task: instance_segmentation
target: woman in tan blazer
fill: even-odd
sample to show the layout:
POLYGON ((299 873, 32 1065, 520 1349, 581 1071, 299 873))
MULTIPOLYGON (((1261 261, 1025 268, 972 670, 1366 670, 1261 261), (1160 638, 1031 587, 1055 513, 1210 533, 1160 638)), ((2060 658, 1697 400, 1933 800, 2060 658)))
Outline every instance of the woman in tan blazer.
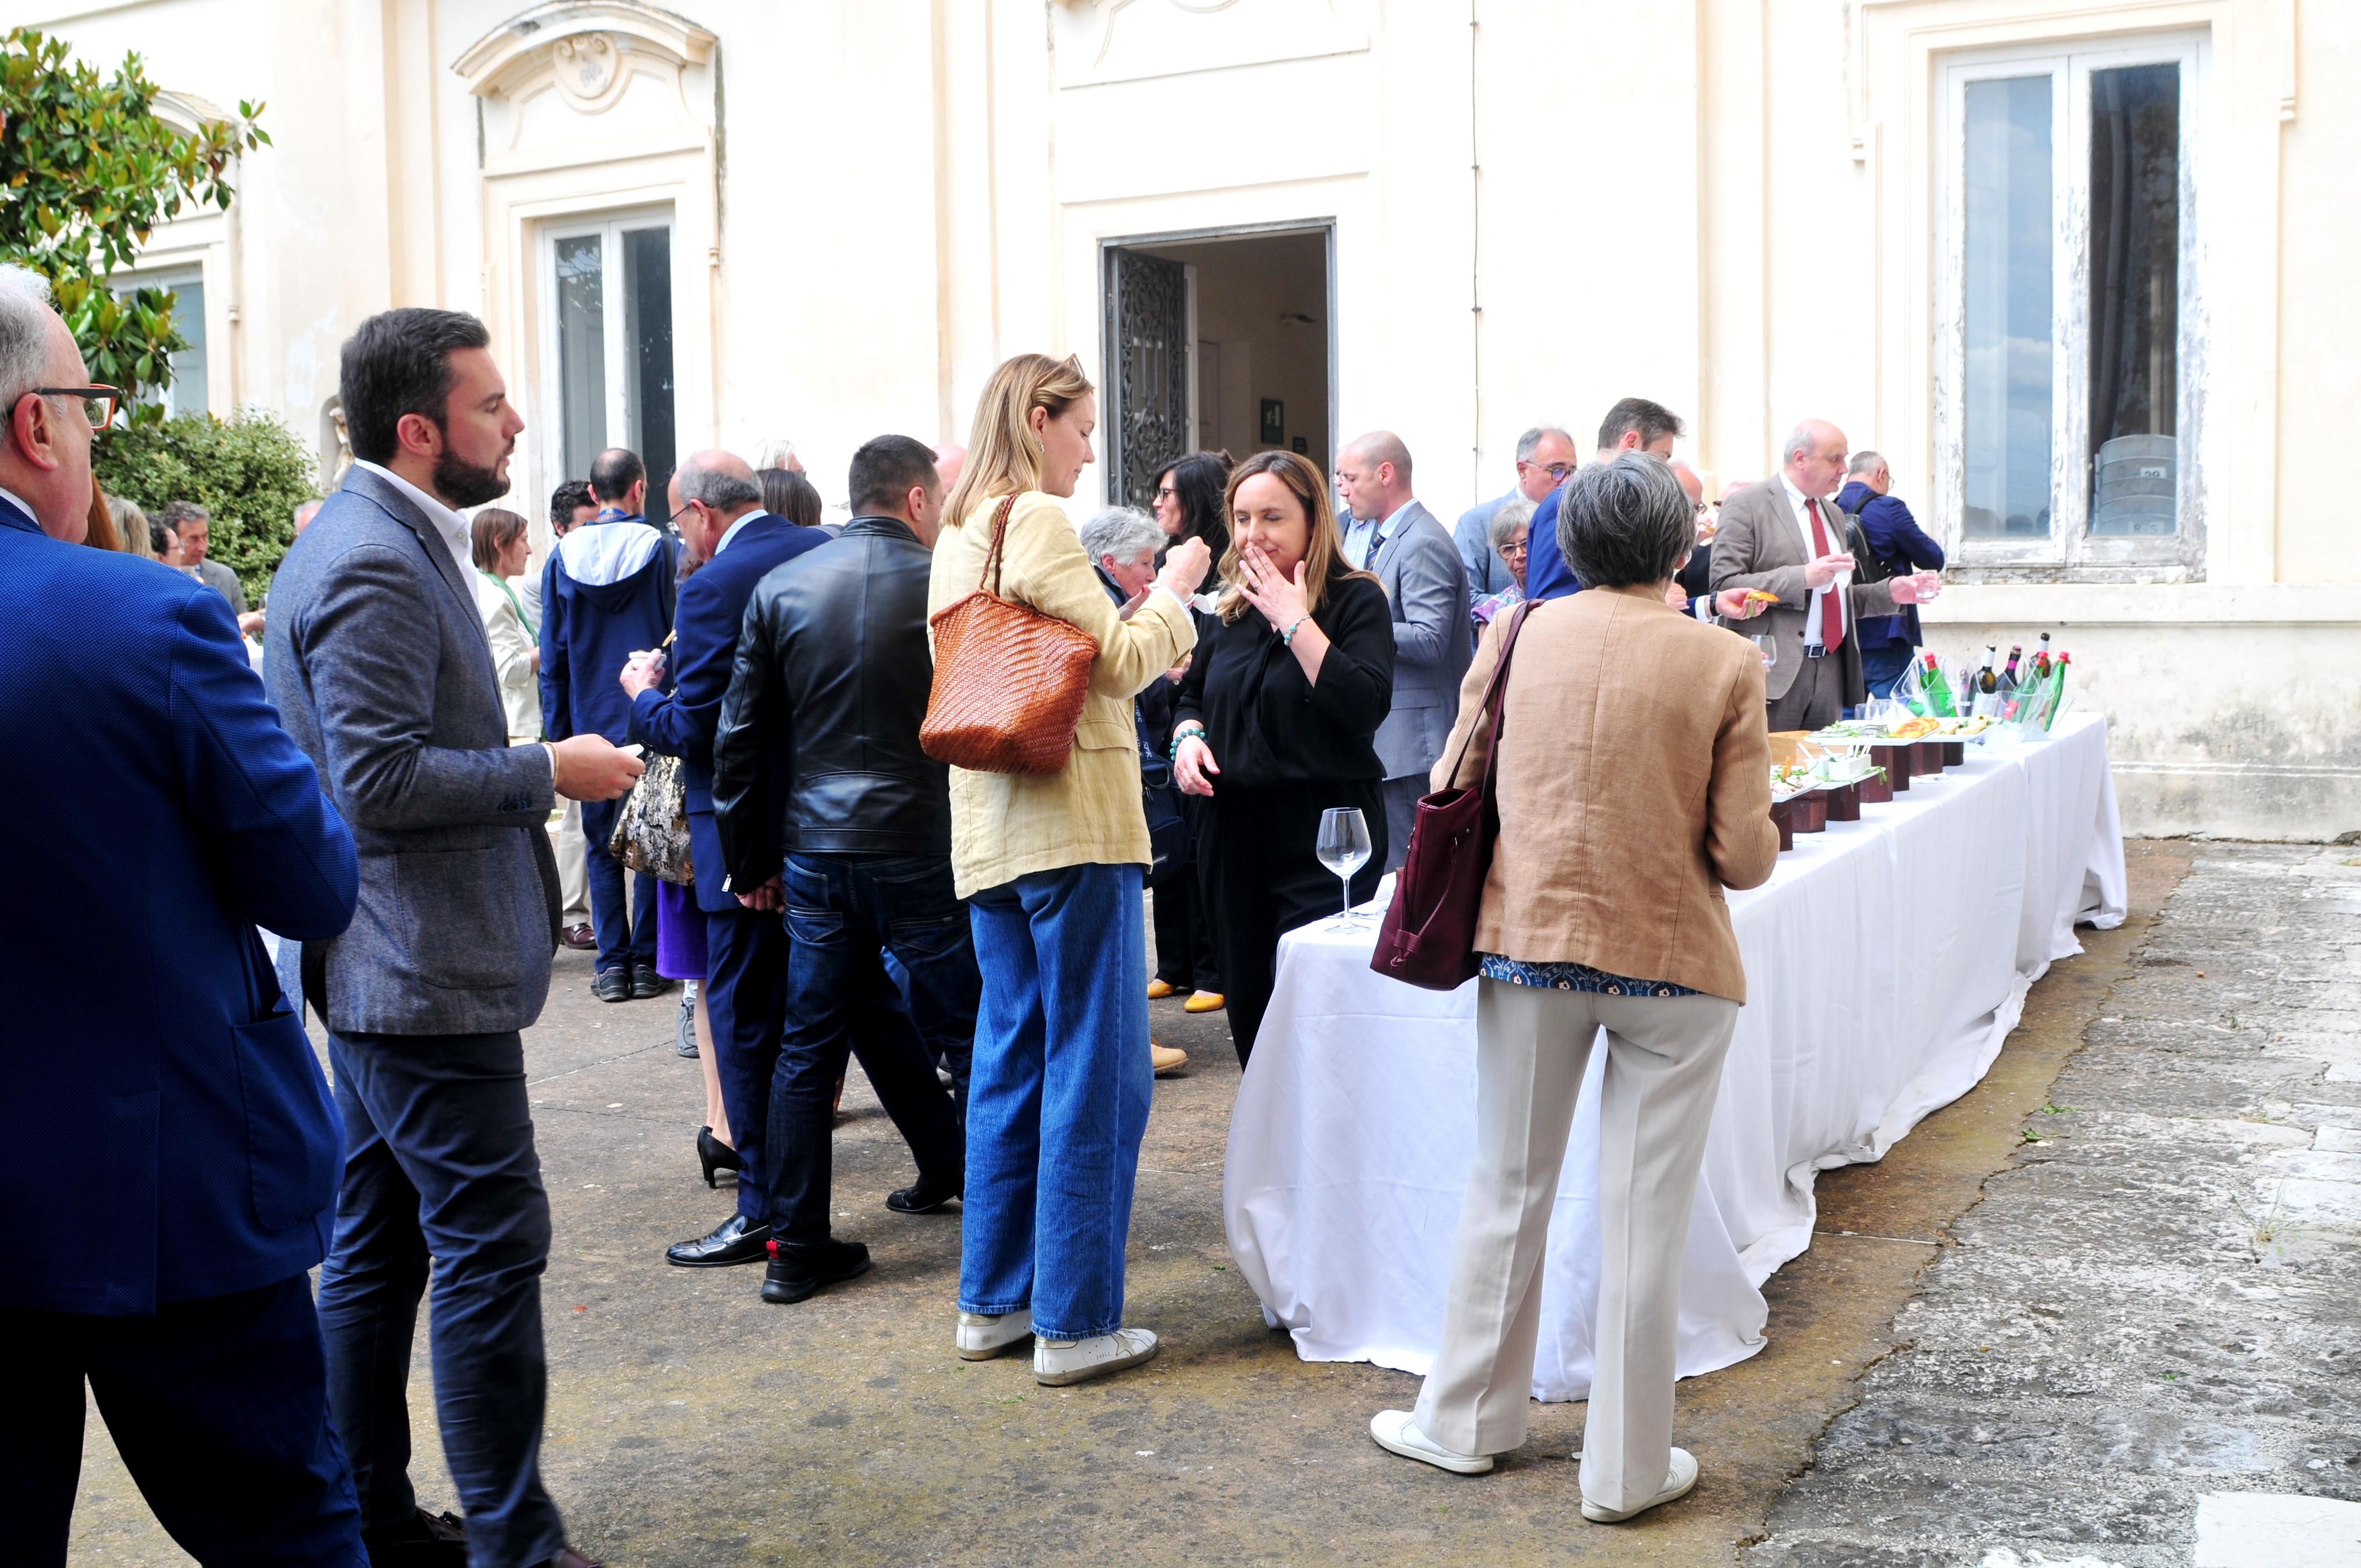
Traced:
MULTIPOLYGON (((1479 911, 1477 1147, 1455 1247, 1442 1344, 1414 1412, 1381 1412, 1371 1432, 1388 1450, 1462 1474, 1480 1473, 1525 1441, 1544 1245, 1578 1091, 1598 1029, 1607 1030, 1598 1193, 1603 1262, 1581 1475, 1585 1518, 1614 1522, 1685 1494, 1697 1481, 1696 1461, 1670 1444, 1681 1263, 1705 1139, 1746 980, 1721 890, 1759 886, 1776 862, 1761 656, 1747 640, 1667 608, 1666 588, 1692 544, 1691 504, 1664 461, 1634 452, 1576 472, 1562 499, 1557 542, 1587 590, 1530 611, 1511 664, 1498 745, 1499 833, 1479 911)), ((1489 628, 1461 692, 1460 718, 1433 783, 1475 784, 1494 742, 1482 701, 1509 618, 1489 628)))
POLYGON ((947 502, 929 582, 930 618, 978 589, 1001 501, 1014 496, 1002 556, 1001 596, 1082 628, 1099 647, 1071 758, 1059 774, 1015 775, 950 769, 953 881, 969 907, 982 987, 968 1103, 959 1354, 981 1360, 1035 1338, 1035 1375, 1042 1384, 1068 1385, 1147 1361, 1157 1351, 1153 1332, 1123 1325, 1125 1253, 1138 1153, 1151 1094, 1142 873, 1149 860, 1132 700, 1191 651, 1196 636, 1187 602, 1211 564, 1202 541, 1183 541, 1145 596, 1119 608, 1108 598, 1062 506, 1092 456, 1095 393, 1077 362, 1026 354, 1001 365, 979 402, 967 463, 947 502))

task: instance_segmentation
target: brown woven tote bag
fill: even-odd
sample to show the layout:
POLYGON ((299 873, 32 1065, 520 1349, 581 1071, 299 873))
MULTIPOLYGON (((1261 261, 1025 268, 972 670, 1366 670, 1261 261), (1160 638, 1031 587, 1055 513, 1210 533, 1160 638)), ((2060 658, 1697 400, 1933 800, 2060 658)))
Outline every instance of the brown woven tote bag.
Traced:
POLYGON ((1016 498, 1012 494, 995 510, 988 554, 978 589, 929 618, 935 637, 933 680, 919 740, 926 755, 951 765, 978 772, 1036 774, 1060 773, 1067 764, 1087 695, 1090 668, 1099 651, 1093 638, 1072 624, 1000 597, 1001 561, 1006 528, 1016 498))

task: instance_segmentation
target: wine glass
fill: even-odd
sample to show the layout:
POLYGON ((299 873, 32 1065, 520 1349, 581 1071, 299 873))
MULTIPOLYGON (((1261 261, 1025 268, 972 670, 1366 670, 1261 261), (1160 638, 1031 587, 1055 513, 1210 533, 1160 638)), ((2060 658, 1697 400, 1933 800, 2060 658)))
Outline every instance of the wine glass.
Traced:
POLYGON ((1760 652, 1763 667, 1767 671, 1776 664, 1778 657, 1777 642, 1775 634, 1753 634, 1751 639, 1760 652))
POLYGON ((1316 848, 1318 860, 1340 878, 1343 887, 1343 906, 1339 919, 1323 927, 1329 932, 1347 932, 1363 928, 1363 923, 1354 919, 1351 913, 1350 878, 1371 858, 1371 845, 1365 816, 1359 808, 1330 808, 1323 811, 1316 848))

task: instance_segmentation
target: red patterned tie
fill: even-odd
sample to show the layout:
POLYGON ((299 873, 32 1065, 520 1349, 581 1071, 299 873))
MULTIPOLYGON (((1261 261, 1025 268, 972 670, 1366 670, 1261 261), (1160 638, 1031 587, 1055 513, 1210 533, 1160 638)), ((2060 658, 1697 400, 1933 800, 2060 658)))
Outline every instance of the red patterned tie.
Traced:
MULTIPOLYGON (((1822 642, 1825 648, 1833 653, 1841 644, 1844 637, 1844 602, 1849 578, 1840 576, 1831 590, 1823 597, 1822 642)), ((1832 553, 1817 499, 1806 498, 1806 509, 1811 521, 1814 543, 1817 556, 1824 557, 1832 553)))

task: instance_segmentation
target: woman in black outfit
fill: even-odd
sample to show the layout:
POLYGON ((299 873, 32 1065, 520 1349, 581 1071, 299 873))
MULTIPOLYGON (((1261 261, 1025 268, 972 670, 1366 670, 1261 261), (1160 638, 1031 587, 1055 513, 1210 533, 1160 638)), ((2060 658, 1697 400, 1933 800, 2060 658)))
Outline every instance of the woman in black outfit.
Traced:
POLYGON ((1184 792, 1210 798, 1210 829, 1199 850, 1201 882, 1226 992, 1235 1049, 1245 1065, 1269 998, 1279 935, 1336 911, 1341 903, 1338 881, 1315 855, 1321 817, 1331 807, 1358 807, 1367 820, 1373 854, 1351 883, 1356 902, 1373 895, 1387 857, 1382 767, 1373 740, 1390 706, 1395 638, 1387 599, 1375 576, 1346 565, 1324 476, 1303 455, 1274 450, 1247 458, 1231 477, 1227 505, 1233 543, 1220 567, 1225 583, 1211 645, 1202 640, 1175 708, 1175 776, 1184 792))
MULTIPOLYGON (((1206 833, 1211 803, 1195 796, 1182 796, 1181 809, 1191 840, 1186 868, 1157 887, 1152 903, 1158 966, 1148 991, 1151 1000, 1191 992, 1184 1009, 1194 1014, 1219 1010, 1226 1004, 1203 899, 1198 889, 1197 848, 1206 833)), ((1191 538, 1203 539, 1218 566, 1229 552, 1230 537, 1224 518, 1231 461, 1226 452, 1201 452, 1180 457, 1159 476, 1154 500, 1156 521, 1172 542, 1191 538)), ((1200 650, 1206 646, 1217 624, 1212 613, 1191 605, 1200 650)), ((1198 603, 1210 603, 1220 584, 1213 581, 1198 603)), ((1157 745, 1170 749, 1170 732, 1154 737, 1157 745)))

